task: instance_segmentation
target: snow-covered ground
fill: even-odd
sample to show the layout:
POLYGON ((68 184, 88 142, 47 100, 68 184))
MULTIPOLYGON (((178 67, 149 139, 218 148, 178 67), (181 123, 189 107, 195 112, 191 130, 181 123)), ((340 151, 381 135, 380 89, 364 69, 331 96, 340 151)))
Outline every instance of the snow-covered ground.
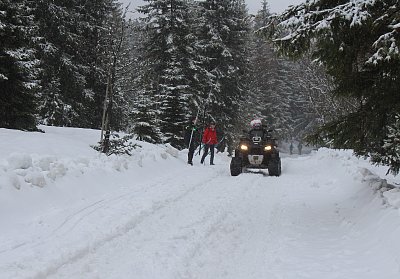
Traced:
POLYGON ((306 155, 283 156, 283 174, 279 177, 247 173, 234 178, 229 175, 229 158, 223 154, 217 154, 215 166, 199 165, 198 155, 192 168, 186 164, 186 151, 179 152, 168 147, 139 143, 142 147, 136 150, 132 157, 106 157, 89 148, 99 140, 99 132, 95 130, 68 128, 41 127, 47 133, 28 133, 0 128, 0 278, 144 278, 176 278, 317 279, 400 279, 400 202, 399 177, 385 176, 386 168, 372 166, 366 161, 353 157, 350 151, 319 150, 306 155))

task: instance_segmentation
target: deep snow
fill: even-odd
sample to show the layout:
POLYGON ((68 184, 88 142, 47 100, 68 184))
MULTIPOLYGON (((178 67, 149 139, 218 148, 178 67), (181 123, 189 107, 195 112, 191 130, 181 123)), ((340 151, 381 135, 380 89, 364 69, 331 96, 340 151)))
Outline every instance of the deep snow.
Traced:
POLYGON ((179 152, 167 146, 142 143, 132 157, 106 157, 89 148, 99 140, 100 131, 70 128, 41 127, 47 133, 30 133, 0 128, 0 278, 203 278, 334 279, 355 279, 400 279, 400 208, 399 177, 385 176, 386 168, 371 166, 367 161, 355 158, 350 152, 321 149, 306 155, 283 155, 283 173, 279 178, 260 174, 244 174, 232 178, 229 173, 229 158, 224 154, 217 154, 215 166, 199 165, 199 156, 194 167, 186 165, 186 151, 179 152))

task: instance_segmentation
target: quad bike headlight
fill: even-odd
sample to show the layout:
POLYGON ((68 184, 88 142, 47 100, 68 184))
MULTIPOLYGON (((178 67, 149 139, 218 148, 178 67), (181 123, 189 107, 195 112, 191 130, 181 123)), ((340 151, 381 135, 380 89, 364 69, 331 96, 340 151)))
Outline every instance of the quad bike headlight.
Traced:
POLYGON ((248 150, 248 146, 244 144, 242 144, 241 146, 240 144, 240 149, 244 151, 247 151, 248 150))
POLYGON ((264 148, 265 151, 270 151, 272 148, 272 146, 270 145, 266 145, 264 148))

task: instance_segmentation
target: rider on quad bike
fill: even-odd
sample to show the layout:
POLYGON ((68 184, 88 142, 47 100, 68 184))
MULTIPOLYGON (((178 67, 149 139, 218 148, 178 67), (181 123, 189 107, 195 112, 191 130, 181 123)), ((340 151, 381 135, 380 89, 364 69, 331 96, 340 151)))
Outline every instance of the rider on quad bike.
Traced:
POLYGON ((230 165, 231 175, 236 176, 248 169, 268 169, 269 176, 279 176, 281 173, 281 163, 277 146, 276 141, 271 134, 272 130, 265 129, 260 119, 255 119, 250 122, 252 129, 249 131, 247 136, 240 139, 239 145, 235 150, 235 154, 230 165))

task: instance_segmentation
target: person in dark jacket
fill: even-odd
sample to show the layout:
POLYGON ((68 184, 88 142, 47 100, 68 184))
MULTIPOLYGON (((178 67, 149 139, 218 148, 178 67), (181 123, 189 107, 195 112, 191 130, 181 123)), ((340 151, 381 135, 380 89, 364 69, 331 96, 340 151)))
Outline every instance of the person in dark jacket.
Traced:
POLYGON ((216 130, 215 126, 215 122, 211 121, 209 125, 205 130, 203 134, 202 141, 204 144, 204 151, 203 155, 201 159, 201 164, 203 164, 206 156, 207 156, 210 149, 210 155, 211 153, 210 161, 210 165, 214 165, 214 148, 217 143, 218 143, 216 130))
POLYGON ((188 152, 188 159, 187 163, 191 165, 193 165, 193 160, 194 152, 199 144, 200 142, 200 135, 197 125, 196 127, 197 122, 197 118, 195 117, 193 118, 192 118, 190 122, 185 128, 184 140, 187 147, 189 151, 188 152))
POLYGON ((302 153, 302 144, 303 143, 299 142, 297 148, 298 146, 298 152, 300 156, 302 153))

